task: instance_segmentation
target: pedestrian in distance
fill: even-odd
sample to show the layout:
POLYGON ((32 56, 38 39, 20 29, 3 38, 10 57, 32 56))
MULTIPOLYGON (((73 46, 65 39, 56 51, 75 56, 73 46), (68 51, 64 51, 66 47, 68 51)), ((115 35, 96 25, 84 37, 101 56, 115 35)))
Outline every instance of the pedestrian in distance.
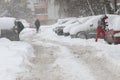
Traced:
POLYGON ((40 26, 40 22, 39 19, 36 19, 35 24, 37 34, 39 31, 40 26))
POLYGON ((102 37, 103 37, 105 41, 106 38, 106 33, 105 35, 106 30, 106 26, 109 26, 106 24, 108 23, 104 21, 109 17, 105 15, 103 15, 98 21, 98 26, 96 30, 97 34, 96 35, 96 43, 98 41, 98 37, 99 38, 101 33, 102 33, 102 37))

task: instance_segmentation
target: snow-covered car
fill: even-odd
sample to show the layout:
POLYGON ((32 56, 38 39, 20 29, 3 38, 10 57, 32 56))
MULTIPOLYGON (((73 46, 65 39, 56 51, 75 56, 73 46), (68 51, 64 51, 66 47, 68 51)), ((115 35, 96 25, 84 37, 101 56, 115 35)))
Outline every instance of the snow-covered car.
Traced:
POLYGON ((63 35, 63 28, 66 27, 61 25, 65 24, 68 20, 67 19, 63 20, 65 19, 59 19, 57 23, 53 25, 55 26, 53 29, 54 32, 58 35, 63 35))
POLYGON ((19 36, 18 35, 15 31, 14 29, 15 23, 16 18, 10 17, 0 17, 0 37, 5 37, 11 40, 19 40, 19 36))
POLYGON ((71 28, 76 26, 80 24, 81 23, 77 20, 73 22, 68 25, 66 25, 66 26, 63 30, 64 37, 65 36, 69 36, 70 33, 69 32, 71 28))
POLYGON ((87 17, 85 21, 84 19, 84 22, 82 24, 78 25, 75 27, 71 28, 70 33, 71 38, 83 38, 88 39, 86 38, 91 38, 95 37, 96 34, 97 22, 101 16, 89 16, 91 17, 87 17))
MULTIPOLYGON (((97 15, 99 16, 89 16, 88 20, 87 20, 81 24, 75 27, 72 27, 70 31, 70 34, 71 38, 87 38, 85 39, 91 38, 95 38, 96 36, 96 29, 98 25, 98 21, 102 15, 97 15)), ((120 22, 120 16, 118 15, 113 15, 107 14, 108 18, 107 20, 108 24, 107 28, 110 30, 110 29, 114 29, 114 31, 120 30, 120 27, 117 26, 120 25, 119 20, 120 22)))
POLYGON ((18 28, 19 27, 16 27, 15 23, 17 22, 15 21, 19 21, 24 25, 24 29, 26 27, 29 27, 29 23, 25 20, 22 19, 18 20, 16 18, 12 17, 0 17, 0 37, 5 37, 11 40, 19 40, 19 34, 17 33, 18 31, 17 32, 18 28))
POLYGON ((68 25, 74 22, 74 20, 75 22, 77 18, 74 17, 74 18, 61 19, 58 20, 57 24, 55 24, 55 28, 53 30, 56 34, 61 35, 63 35, 63 29, 68 25))
POLYGON ((89 20, 90 17, 82 17, 78 18, 73 22, 65 27, 63 30, 64 36, 66 36, 70 35, 70 31, 73 27, 80 26, 78 25, 82 24, 88 20, 89 20))
POLYGON ((63 35, 63 30, 64 26, 59 26, 61 27, 57 27, 52 30, 58 35, 63 35))

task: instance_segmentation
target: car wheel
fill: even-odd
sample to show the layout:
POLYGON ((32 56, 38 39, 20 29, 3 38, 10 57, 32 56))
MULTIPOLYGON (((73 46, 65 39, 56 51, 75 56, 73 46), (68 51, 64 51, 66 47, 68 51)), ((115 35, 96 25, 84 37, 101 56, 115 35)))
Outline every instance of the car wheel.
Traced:
POLYGON ((78 32, 76 36, 78 38, 87 39, 87 36, 85 32, 78 32))

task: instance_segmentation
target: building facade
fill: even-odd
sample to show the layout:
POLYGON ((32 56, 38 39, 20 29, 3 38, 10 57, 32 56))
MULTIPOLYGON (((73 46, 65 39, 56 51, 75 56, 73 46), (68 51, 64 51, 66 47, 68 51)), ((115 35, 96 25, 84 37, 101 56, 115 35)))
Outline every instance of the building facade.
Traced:
POLYGON ((44 21, 48 19, 48 15, 47 12, 48 14, 47 8, 48 10, 48 4, 47 0, 36 0, 36 2, 34 4, 34 14, 35 18, 39 19, 40 21, 44 21))
POLYGON ((58 6, 55 6, 54 4, 54 0, 28 0, 30 4, 29 5, 29 6, 33 12, 34 17, 35 19, 39 19, 41 22, 45 23, 49 23, 53 22, 58 19, 58 6))

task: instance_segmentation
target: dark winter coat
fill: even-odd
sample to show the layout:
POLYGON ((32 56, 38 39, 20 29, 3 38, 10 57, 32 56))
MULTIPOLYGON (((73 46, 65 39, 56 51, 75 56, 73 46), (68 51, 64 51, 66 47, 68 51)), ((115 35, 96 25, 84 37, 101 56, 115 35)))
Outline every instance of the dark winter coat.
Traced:
POLYGON ((36 31, 38 32, 39 30, 40 25, 40 21, 37 19, 35 22, 36 31))
POLYGON ((35 22, 35 26, 38 27, 40 27, 40 21, 37 19, 35 22))
POLYGON ((18 34, 24 29, 24 25, 19 21, 16 22, 16 23, 18 34))

